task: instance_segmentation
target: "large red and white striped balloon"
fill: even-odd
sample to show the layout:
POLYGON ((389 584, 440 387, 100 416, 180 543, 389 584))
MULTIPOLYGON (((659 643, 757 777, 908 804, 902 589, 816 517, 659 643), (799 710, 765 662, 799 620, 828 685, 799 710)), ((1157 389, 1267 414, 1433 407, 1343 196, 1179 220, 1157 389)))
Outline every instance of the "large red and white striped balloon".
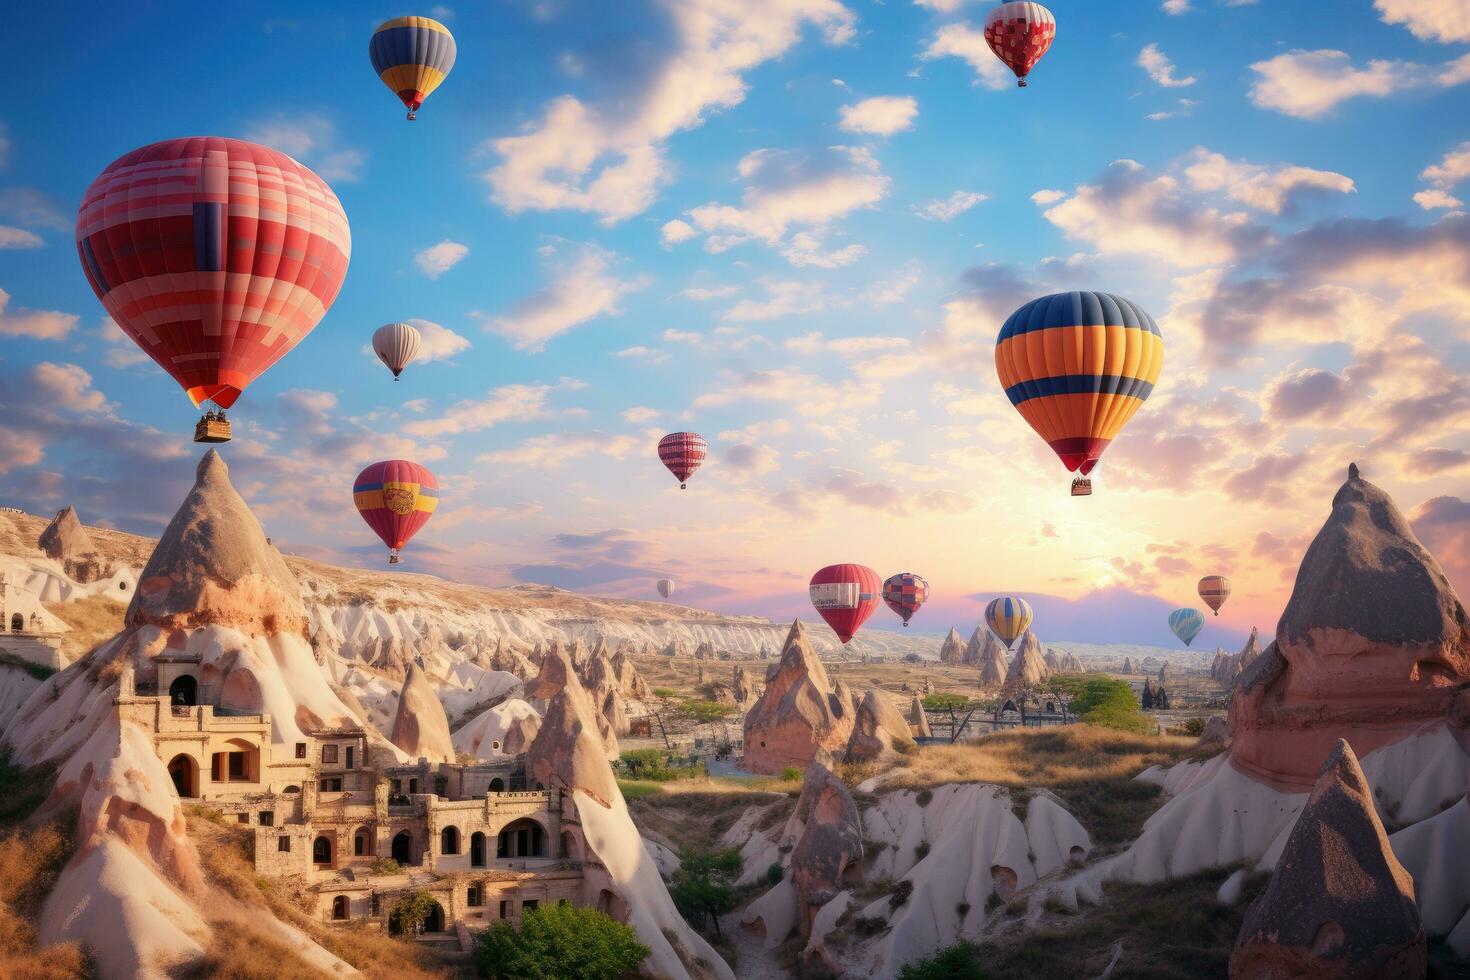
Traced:
POLYGON ((881 581, 875 571, 865 566, 847 563, 827 566, 818 571, 812 578, 809 585, 809 596, 814 607, 836 634, 843 644, 847 643, 876 609, 882 590, 881 581))
POLYGON ((999 59, 1012 69, 1018 80, 1018 87, 1026 87, 1029 73, 1047 52, 1055 39, 1057 27, 1052 13, 1043 5, 1032 0, 1010 0, 989 11, 984 26, 984 36, 989 46, 999 59))
POLYGON ((182 386, 196 406, 205 399, 230 408, 245 387, 294 347, 319 323, 341 289, 351 252, 350 228, 338 198, 320 177, 285 154, 248 141, 217 137, 191 137, 152 144, 119 157, 95 179, 84 195, 76 225, 77 250, 88 281, 117 325, 182 386))
POLYGON ((702 436, 692 432, 676 432, 663 436, 658 445, 659 459, 679 481, 681 489, 686 489, 689 477, 703 464, 708 454, 708 444, 702 436))

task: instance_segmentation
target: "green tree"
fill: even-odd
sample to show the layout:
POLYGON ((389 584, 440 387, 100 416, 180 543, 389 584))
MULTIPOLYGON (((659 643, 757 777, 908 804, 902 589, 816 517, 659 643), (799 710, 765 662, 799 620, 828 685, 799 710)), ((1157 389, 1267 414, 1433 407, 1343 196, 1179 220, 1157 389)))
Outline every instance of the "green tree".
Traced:
POLYGON ((702 851, 687 847, 681 854, 681 863, 672 876, 670 894, 681 914, 692 924, 702 929, 707 921, 712 923, 717 936, 722 936, 719 917, 733 910, 739 904, 734 882, 741 872, 741 859, 738 850, 702 851))
POLYGON ((986 980, 988 974, 980 968, 975 955, 975 948, 969 943, 960 943, 942 949, 929 957, 905 965, 898 975, 898 980, 986 980))
POLYGON ((635 930, 594 909, 561 905, 541 906, 524 913, 519 931, 504 920, 479 935, 472 959, 479 975, 504 980, 613 980, 634 972, 651 951, 639 942, 635 930))
POLYGON ((1142 734, 1150 733, 1155 729, 1152 721, 1140 712, 1139 703, 1128 682, 1109 678, 1090 678, 1072 700, 1070 707, 1080 720, 1111 729, 1142 734))
POLYGON ((965 708, 969 703, 969 699, 965 695, 954 693, 934 693, 925 696, 922 700, 923 707, 928 710, 940 711, 944 710, 965 708))
POLYGON ((391 908, 389 918, 391 931, 412 935, 418 933, 432 912, 437 903, 427 891, 420 890, 401 897, 391 908))

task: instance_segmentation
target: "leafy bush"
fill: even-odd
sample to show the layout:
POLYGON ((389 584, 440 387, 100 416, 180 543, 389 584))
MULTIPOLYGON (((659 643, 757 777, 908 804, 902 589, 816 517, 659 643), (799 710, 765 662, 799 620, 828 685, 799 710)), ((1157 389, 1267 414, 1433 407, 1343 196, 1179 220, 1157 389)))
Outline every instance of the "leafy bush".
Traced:
POLYGON ((681 853, 681 863, 672 876, 670 894, 681 914, 690 923, 702 929, 707 922, 712 923, 717 936, 721 935, 719 917, 735 909, 739 901, 733 882, 741 873, 742 865, 739 852, 733 848, 709 852, 686 847, 681 853))
POLYGON ((678 777, 678 773, 667 765, 668 757, 665 751, 653 748, 624 751, 618 759, 630 778, 661 782, 670 781, 678 777))
POLYGON ((966 943, 960 943, 942 949, 931 956, 905 965, 898 975, 898 980, 984 980, 988 975, 979 966, 973 945, 966 943))
POLYGON ((965 695, 953 693, 934 693, 925 696, 922 700, 923 707, 928 710, 944 710, 965 708, 969 703, 969 698, 965 695))
POLYGON ((379 857, 372 861, 369 867, 370 872, 375 875, 395 875, 402 873, 402 868, 398 861, 391 858, 379 857))
POLYGON ((1110 678, 1088 678, 1071 700, 1071 708, 1080 720, 1109 729, 1146 735, 1154 731, 1154 723, 1143 714, 1131 687, 1127 682, 1110 678))
POLYGON ((652 689, 653 696, 660 698, 672 698, 677 697, 678 692, 673 689, 665 687, 658 687, 652 689))
POLYGON ((1203 734, 1206 722, 1204 718, 1188 718, 1179 725, 1169 729, 1167 734, 1198 738, 1203 734))
POLYGON ((474 967, 481 976, 509 980, 613 980, 634 973, 651 951, 639 942, 635 930, 593 909, 560 904, 538 907, 524 913, 519 931, 504 920, 479 935, 473 955, 474 967))
POLYGON ((389 917, 390 929, 395 932, 411 935, 417 933, 431 914, 437 903, 427 891, 419 890, 399 899, 391 908, 389 917))
POLYGON ((765 874, 765 879, 768 886, 774 886, 780 883, 784 877, 784 867, 778 862, 773 862, 768 868, 765 874))
POLYGON ((781 778, 784 781, 800 781, 803 777, 803 771, 797 767, 787 767, 782 771, 781 778))
POLYGON ((712 722, 736 713, 739 709, 735 706, 702 699, 689 699, 680 703, 679 708, 680 712, 693 718, 700 722, 712 722))

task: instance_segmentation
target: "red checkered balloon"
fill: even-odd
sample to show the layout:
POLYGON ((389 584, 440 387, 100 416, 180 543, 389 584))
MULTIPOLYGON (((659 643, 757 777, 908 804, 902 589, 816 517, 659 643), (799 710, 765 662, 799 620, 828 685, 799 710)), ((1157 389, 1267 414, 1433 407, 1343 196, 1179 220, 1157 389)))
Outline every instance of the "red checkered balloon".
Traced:
POLYGON ((929 586, 926 580, 916 574, 904 572, 893 575, 884 582, 882 593, 883 600, 902 620, 905 627, 909 624, 909 620, 919 609, 929 596, 929 586))
POLYGON ((708 454, 708 445, 704 438, 696 433, 688 432, 675 432, 665 436, 659 441, 658 450, 660 460, 679 481, 681 489, 686 489, 689 477, 702 465, 708 454))

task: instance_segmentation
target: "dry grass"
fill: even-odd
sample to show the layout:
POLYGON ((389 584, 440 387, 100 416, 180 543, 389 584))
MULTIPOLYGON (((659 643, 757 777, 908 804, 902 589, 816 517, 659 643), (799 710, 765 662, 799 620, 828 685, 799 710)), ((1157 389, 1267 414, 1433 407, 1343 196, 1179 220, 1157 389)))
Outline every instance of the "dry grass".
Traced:
POLYGON ((98 644, 112 637, 121 630, 127 605, 105 596, 90 596, 68 602, 47 604, 47 610, 67 624, 71 629, 62 637, 62 652, 68 663, 93 650, 98 644))
POLYGON ((968 744, 924 746, 899 760, 896 769, 888 765, 842 766, 842 777, 852 785, 887 771, 883 789, 927 789, 949 783, 988 782, 1020 791, 1046 789, 1056 794, 1088 830, 1095 844, 1105 848, 1132 840, 1162 800, 1157 786, 1136 782, 1132 777, 1150 765, 1170 765, 1192 755, 1195 739, 1122 733, 1084 724, 999 733, 968 744))
POLYGON ((656 784, 665 791, 627 800, 629 809, 637 827, 659 833, 678 846, 708 850, 717 849, 720 838, 750 806, 764 807, 787 800, 785 812, 789 813, 791 798, 788 794, 754 790, 731 781, 715 780, 691 781, 656 784))
POLYGON ((177 974, 182 980, 321 980, 326 974, 301 958, 293 949, 245 922, 236 921, 223 928, 214 929, 207 956, 177 974))
MULTIPOLYGON (((437 960, 413 941, 396 938, 378 930, 361 926, 333 927, 302 910, 307 895, 292 879, 263 879, 256 875, 249 854, 251 835, 233 825, 217 823, 201 812, 191 812, 188 818, 190 835, 198 847, 209 881, 240 902, 248 913, 273 916, 302 930, 320 945, 372 978, 400 980, 448 980, 469 975, 463 969, 437 960)), ((210 968, 223 971, 196 976, 221 976, 243 980, 296 974, 247 972, 255 966, 229 957, 215 956, 210 968)), ((270 964, 270 959, 256 957, 253 938, 239 946, 240 956, 270 964)), ((215 930, 218 937, 236 927, 231 922, 227 928, 215 930)), ((321 974, 302 964, 307 976, 317 977, 321 974)))
POLYGON ((48 947, 42 952, 37 949, 37 923, 42 903, 75 848, 74 835, 75 813, 31 827, 16 826, 0 834, 0 976, 46 980, 89 976, 91 972, 85 956, 76 944, 48 947))

